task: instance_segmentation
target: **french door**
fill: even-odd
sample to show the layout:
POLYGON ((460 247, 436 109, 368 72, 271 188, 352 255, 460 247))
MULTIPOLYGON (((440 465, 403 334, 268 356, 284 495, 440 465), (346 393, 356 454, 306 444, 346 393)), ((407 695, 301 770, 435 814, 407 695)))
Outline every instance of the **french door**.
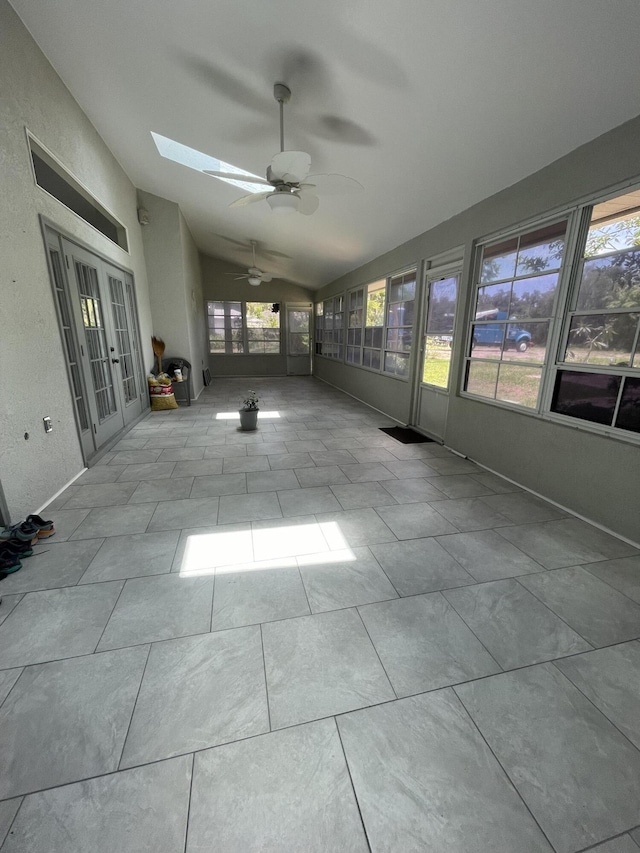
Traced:
POLYGON ((131 275, 47 228, 45 232, 52 276, 81 445, 86 460, 141 413, 146 389, 144 385, 133 281, 131 275))

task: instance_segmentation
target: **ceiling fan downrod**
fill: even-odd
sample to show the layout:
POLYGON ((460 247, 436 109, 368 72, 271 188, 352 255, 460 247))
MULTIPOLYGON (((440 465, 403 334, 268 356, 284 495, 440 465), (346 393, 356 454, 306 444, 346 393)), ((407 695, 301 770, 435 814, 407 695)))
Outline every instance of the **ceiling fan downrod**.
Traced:
POLYGON ((285 150, 284 145, 284 104, 289 102, 291 95, 290 89, 284 83, 274 83, 274 97, 279 104, 280 126, 280 151, 283 152, 285 150))

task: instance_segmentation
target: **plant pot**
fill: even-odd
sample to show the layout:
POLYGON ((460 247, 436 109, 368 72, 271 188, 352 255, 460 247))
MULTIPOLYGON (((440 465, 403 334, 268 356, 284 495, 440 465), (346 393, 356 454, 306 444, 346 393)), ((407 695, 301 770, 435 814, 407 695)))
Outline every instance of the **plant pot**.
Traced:
POLYGON ((249 431, 257 429, 257 422, 259 409, 239 409, 240 421, 240 428, 245 431, 249 431))

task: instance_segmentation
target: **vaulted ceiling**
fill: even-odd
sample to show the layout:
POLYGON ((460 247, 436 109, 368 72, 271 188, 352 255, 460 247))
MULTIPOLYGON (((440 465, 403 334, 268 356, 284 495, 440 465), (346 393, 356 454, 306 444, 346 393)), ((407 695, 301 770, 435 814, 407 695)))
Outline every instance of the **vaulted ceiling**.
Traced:
POLYGON ((236 244, 251 241, 288 257, 257 257, 260 268, 315 289, 531 173, 640 112, 640 4, 635 0, 414 0, 180 0, 56 0, 46 3, 11 0, 14 8, 136 186, 179 203, 201 251, 246 266, 248 255, 236 244), (272 95, 275 81, 285 82, 293 92, 285 113, 285 148, 303 150, 311 155, 313 173, 338 173, 357 179, 365 189, 352 195, 321 197, 319 209, 312 216, 274 214, 265 201, 239 208, 228 208, 245 191, 159 155, 151 132, 262 177, 280 145, 278 106, 272 95))

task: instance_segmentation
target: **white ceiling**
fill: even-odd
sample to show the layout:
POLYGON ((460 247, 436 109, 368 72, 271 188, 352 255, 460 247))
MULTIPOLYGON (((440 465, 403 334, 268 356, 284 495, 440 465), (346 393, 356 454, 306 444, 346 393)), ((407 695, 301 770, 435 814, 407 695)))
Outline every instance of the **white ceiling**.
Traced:
POLYGON ((223 238, 253 240, 292 258, 256 259, 262 269, 315 289, 513 183, 640 112, 640 3, 636 0, 399 0, 180 0, 48 0, 11 0, 12 5, 136 186, 179 203, 201 251, 246 265, 248 256, 223 238), (313 172, 336 172, 356 178, 366 189, 359 196, 324 198, 314 216, 277 216, 263 202, 234 210, 227 207, 244 191, 158 156, 151 130, 260 176, 279 147, 278 105, 273 98, 274 81, 287 82, 294 96, 285 111, 286 147, 310 152, 313 172))

